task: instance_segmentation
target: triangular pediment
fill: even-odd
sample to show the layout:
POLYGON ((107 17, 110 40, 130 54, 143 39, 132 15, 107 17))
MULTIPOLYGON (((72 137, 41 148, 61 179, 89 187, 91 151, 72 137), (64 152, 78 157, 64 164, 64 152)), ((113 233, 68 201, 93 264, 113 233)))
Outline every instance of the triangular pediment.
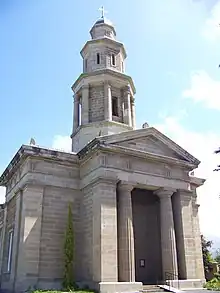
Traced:
POLYGON ((152 127, 148 128, 125 132, 118 134, 107 136, 104 139, 105 143, 121 147, 126 149, 135 150, 138 152, 144 152, 149 153, 160 156, 167 157, 184 161, 193 164, 197 165, 201 162, 189 153, 156 129, 152 127))

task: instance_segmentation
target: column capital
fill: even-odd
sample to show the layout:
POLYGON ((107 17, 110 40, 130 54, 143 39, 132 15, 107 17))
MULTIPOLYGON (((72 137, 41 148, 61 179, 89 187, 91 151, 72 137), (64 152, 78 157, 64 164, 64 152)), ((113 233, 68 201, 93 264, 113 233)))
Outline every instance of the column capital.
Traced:
POLYGON ((170 198, 173 194, 173 193, 177 191, 176 189, 172 188, 159 188, 158 190, 154 191, 154 195, 155 193, 160 199, 165 198, 170 198))
POLYGON ((134 184, 131 183, 126 181, 120 181, 118 184, 118 190, 120 191, 124 191, 131 192, 134 188, 134 184))
POLYGON ((79 101, 79 97, 80 99, 79 93, 75 93, 73 96, 73 99, 74 103, 80 102, 79 101))
POLYGON ((132 95, 131 97, 131 104, 133 105, 135 103, 135 99, 132 95))
POLYGON ((104 81, 104 86, 112 87, 111 86, 111 85, 109 81, 107 80, 104 81))
POLYGON ((130 94, 131 92, 130 86, 128 85, 123 88, 124 94, 130 94))
POLYGON ((178 189, 178 192, 180 196, 180 200, 183 202, 187 202, 186 203, 190 202, 190 201, 193 197, 193 191, 188 190, 184 190, 178 189))
POLYGON ((87 89, 89 89, 89 84, 86 84, 81 87, 82 90, 87 89))

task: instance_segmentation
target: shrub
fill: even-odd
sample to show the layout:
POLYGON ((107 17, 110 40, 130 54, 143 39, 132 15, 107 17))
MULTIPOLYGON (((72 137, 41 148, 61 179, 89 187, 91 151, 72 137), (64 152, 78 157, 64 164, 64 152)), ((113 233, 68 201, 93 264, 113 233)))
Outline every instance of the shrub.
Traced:
POLYGON ((64 252, 64 261, 65 265, 64 270, 64 274, 63 285, 64 289, 69 290, 73 289, 75 287, 73 275, 73 270, 74 250, 74 244, 73 225, 72 212, 70 204, 69 203, 68 212, 68 217, 66 231, 65 235, 64 252))

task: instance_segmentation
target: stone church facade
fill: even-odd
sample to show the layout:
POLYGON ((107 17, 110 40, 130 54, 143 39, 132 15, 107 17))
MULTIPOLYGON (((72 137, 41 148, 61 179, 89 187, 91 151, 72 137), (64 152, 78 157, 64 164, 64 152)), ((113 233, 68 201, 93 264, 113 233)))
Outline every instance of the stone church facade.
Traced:
POLYGON ((1 249, 0 253, 1 289, 19 292, 34 286, 38 288, 60 288, 64 270, 63 253, 64 234, 67 221, 68 204, 72 205, 75 245, 74 277, 78 283, 105 292, 139 291, 143 284, 156 284, 170 276, 175 287, 179 283, 182 288, 202 287, 204 276, 201 247, 196 188, 202 185, 205 180, 188 175, 201 163, 186 151, 156 129, 145 124, 142 129, 135 129, 135 88, 132 78, 125 73, 126 52, 123 44, 117 41, 115 29, 111 22, 102 17, 93 26, 90 32, 91 38, 80 51, 83 59, 83 72, 72 86, 74 94, 74 107, 72 139, 72 152, 65 152, 33 145, 22 145, 0 178, 0 184, 6 187, 6 199, 0 210, 1 249))

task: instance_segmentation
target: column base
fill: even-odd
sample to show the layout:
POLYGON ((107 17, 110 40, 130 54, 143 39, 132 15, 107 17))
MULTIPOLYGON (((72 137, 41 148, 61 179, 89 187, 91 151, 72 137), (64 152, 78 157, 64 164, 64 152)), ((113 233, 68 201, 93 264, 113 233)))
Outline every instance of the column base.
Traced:
POLYGON ((143 289, 143 285, 142 282, 100 282, 98 285, 99 288, 97 288, 100 293, 107 293, 124 292, 128 293, 130 292, 135 293, 133 292, 138 292, 143 289))
POLYGON ((203 289, 204 285, 206 282, 206 280, 204 279, 188 279, 184 280, 167 280, 167 284, 168 284, 172 287, 182 290, 199 289, 203 289))

